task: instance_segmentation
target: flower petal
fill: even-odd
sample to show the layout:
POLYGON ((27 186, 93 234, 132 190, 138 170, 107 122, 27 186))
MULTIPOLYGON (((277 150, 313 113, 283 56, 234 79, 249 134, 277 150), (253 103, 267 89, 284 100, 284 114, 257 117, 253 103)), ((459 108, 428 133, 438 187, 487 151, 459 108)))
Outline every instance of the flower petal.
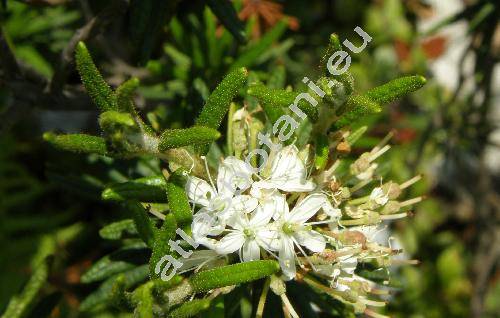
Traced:
POLYGON ((228 220, 234 216, 237 215, 248 213, 253 211, 257 208, 258 204, 258 200, 248 195, 240 195, 228 200, 227 206, 222 211, 218 213, 218 216, 225 220, 228 220))
POLYGON ((219 254, 229 254, 234 252, 238 250, 242 247, 245 242, 245 237, 243 233, 239 231, 235 231, 230 233, 225 236, 217 243, 215 247, 215 251, 219 254))
POLYGON ((197 204, 204 206, 209 206, 210 200, 216 196, 215 190, 211 186, 208 182, 196 177, 190 176, 187 181, 185 187, 188 197, 191 201, 197 204))
POLYGON ((323 236, 319 233, 315 231, 311 230, 303 230, 295 233, 294 237, 300 245, 304 246, 313 252, 318 253, 322 252, 326 246, 326 241, 323 236))
POLYGON ((256 239, 259 245, 265 249, 267 250, 274 251, 279 251, 281 244, 279 233, 276 229, 269 227, 265 227, 267 228, 262 228, 257 230, 256 233, 256 239))
POLYGON ((242 261, 246 262, 260 259, 260 248, 256 241, 254 240, 246 240, 242 248, 242 261))
POLYGON ((254 228, 266 226, 269 222, 273 216, 272 211, 267 210, 262 207, 263 206, 258 206, 249 222, 249 225, 254 228))
POLYGON ((285 235, 281 239, 281 246, 279 252, 279 262, 283 273, 288 279, 292 279, 296 276, 295 255, 293 241, 291 238, 285 235))
POLYGON ((250 166, 245 162, 234 157, 227 157, 219 166, 217 178, 217 183, 218 193, 225 196, 230 196, 234 195, 236 191, 242 192, 249 188, 252 184, 252 174, 253 172, 250 166))
POLYGON ((293 145, 282 148, 277 154, 272 164, 270 179, 268 182, 272 183, 275 187, 283 191, 292 192, 302 192, 311 191, 315 188, 315 184, 311 181, 306 180, 307 172, 306 167, 298 155, 298 149, 293 145))
POLYGON ((327 197, 323 194, 319 193, 314 193, 309 195, 298 203, 291 211, 288 218, 286 219, 287 221, 301 224, 305 222, 318 212, 317 211, 325 205, 328 201, 327 197))
POLYGON ((206 209, 202 208, 193 216, 192 227, 192 232, 195 239, 198 237, 215 236, 221 234, 225 227, 225 223, 220 219, 213 215, 206 209))

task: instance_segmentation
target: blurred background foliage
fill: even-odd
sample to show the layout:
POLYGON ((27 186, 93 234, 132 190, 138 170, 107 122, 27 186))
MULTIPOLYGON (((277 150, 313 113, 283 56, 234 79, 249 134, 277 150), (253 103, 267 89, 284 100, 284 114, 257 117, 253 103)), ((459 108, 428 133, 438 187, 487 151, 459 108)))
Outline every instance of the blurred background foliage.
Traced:
MULTIPOLYGON (((408 258, 420 260, 420 265, 393 267, 401 288, 396 290, 387 311, 394 317, 497 317, 500 310, 499 264, 500 244, 500 203, 499 96, 500 6, 497 1, 353 0, 299 0, 181 1, 132 0, 126 1, 4 0, 1 8, 0 65, 0 239, 2 250, 0 257, 0 313, 4 310, 10 298, 21 290, 33 271, 33 265, 48 254, 52 254, 47 283, 42 283, 32 316, 70 317, 83 316, 77 310, 81 302, 96 286, 80 283, 80 277, 93 262, 118 247, 113 241, 103 241, 98 234, 99 229, 122 213, 118 206, 101 201, 101 193, 106 184, 161 173, 158 161, 143 158, 125 161, 90 155, 85 157, 54 150, 41 140, 43 131, 97 133, 97 112, 83 90, 71 59, 77 40, 84 40, 108 82, 115 86, 132 76, 140 77, 141 83, 136 101, 142 115, 154 129, 191 125, 208 94, 229 70, 243 66, 249 67, 252 80, 273 81, 279 87, 294 85, 300 87, 302 77, 316 78, 319 74, 318 64, 330 33, 335 32, 342 38, 355 39, 353 29, 359 25, 374 38, 366 50, 354 57, 351 69, 360 92, 402 75, 423 73, 430 81, 422 90, 357 124, 370 124, 371 130, 359 143, 362 152, 391 130, 395 131, 394 146, 386 162, 396 180, 403 180, 422 172, 425 180, 414 189, 415 193, 427 193, 427 200, 418 206, 413 218, 394 223, 395 244, 402 245, 408 258)), ((102 311, 103 316, 117 316, 109 311, 102 311)), ((256 101, 249 98, 245 101, 250 105, 256 101)))

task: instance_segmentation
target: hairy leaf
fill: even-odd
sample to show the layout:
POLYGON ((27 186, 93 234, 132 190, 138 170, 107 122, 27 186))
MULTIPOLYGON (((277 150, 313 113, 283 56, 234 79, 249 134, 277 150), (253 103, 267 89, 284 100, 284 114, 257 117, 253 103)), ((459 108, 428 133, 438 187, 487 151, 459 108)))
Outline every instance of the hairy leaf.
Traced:
POLYGON ((200 126, 196 126, 188 128, 184 129, 168 129, 163 132, 160 138, 159 150, 164 151, 168 149, 177 148, 190 145, 200 144, 204 144, 209 143, 219 138, 221 135, 217 130, 212 128, 200 126))
POLYGON ((190 283, 194 291, 199 292, 207 291, 212 289, 244 283, 260 279, 268 276, 277 272, 281 269, 277 261, 271 260, 260 260, 258 261, 254 261, 234 264, 213 269, 194 274, 190 279, 190 283))
POLYGON ((76 47, 76 54, 75 59, 77 68, 83 83, 88 93, 94 102, 100 109, 102 111, 117 110, 116 98, 110 86, 105 81, 95 65, 89 52, 83 42, 79 42, 76 47))
POLYGON ((46 132, 43 136, 44 139, 55 147, 64 150, 79 153, 93 153, 101 155, 105 155, 108 153, 105 140, 100 137, 83 134, 73 134, 57 135, 50 132, 46 132))

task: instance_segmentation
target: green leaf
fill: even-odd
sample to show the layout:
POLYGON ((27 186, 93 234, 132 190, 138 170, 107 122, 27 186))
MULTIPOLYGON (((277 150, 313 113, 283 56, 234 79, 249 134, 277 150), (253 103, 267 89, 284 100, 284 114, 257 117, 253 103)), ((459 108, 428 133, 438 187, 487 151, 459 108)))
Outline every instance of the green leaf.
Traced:
POLYGON ((164 177, 160 175, 161 176, 155 176, 145 177, 122 183, 118 183, 110 185, 102 191, 102 198, 105 200, 117 201, 134 200, 142 202, 159 203, 167 203, 167 197, 166 192, 167 184, 164 177))
POLYGON ((153 252, 152 253, 149 264, 150 272, 150 276, 153 278, 160 278, 160 273, 155 273, 155 267, 162 257, 170 253, 170 249, 169 240, 173 240, 176 235, 177 223, 174 216, 172 214, 168 214, 165 218, 164 222, 161 228, 158 232, 152 247, 153 252))
POLYGON ((125 288, 129 288, 145 280, 148 276, 148 265, 142 265, 126 272, 109 278, 100 285, 98 289, 90 294, 84 299, 80 305, 80 310, 84 311, 88 311, 93 309, 97 305, 105 303, 109 303, 113 294, 113 287, 116 281, 120 277, 124 277, 124 284, 125 288))
POLYGON ((315 151, 315 166, 317 170, 321 170, 324 169, 328 161, 329 149, 328 137, 324 135, 319 135, 316 140, 315 151))
POLYGON ((129 113, 114 111, 106 111, 101 114, 99 118, 99 123, 103 131, 111 132, 117 128, 122 127, 131 128, 136 126, 136 123, 133 118, 129 113))
POLYGON ((100 229, 99 234, 102 238, 110 240, 117 240, 123 237, 124 233, 129 233, 127 234, 133 235, 138 233, 133 220, 131 219, 127 219, 120 221, 109 224, 100 229))
POLYGON ((56 135, 50 132, 46 132, 43 136, 44 140, 45 140, 55 147, 59 149, 79 153, 93 153, 101 155, 107 155, 108 151, 107 150, 106 143, 104 139, 100 137, 83 134, 76 134, 56 135))
POLYGON ((196 126, 204 126, 215 129, 219 127, 223 119, 229 108, 231 102, 238 93, 239 89, 243 87, 246 81, 248 74, 247 70, 244 68, 237 68, 228 74, 210 95, 208 99, 196 121, 196 126))
POLYGON ((137 262, 146 256, 144 246, 127 246, 101 258, 88 269, 81 277, 81 283, 90 283, 103 280, 113 275, 127 271, 135 267, 137 262))
POLYGON ((340 115, 340 119, 335 123, 335 127, 340 128, 350 124, 350 123, 360 119, 361 118, 366 115, 374 114, 380 112, 382 110, 380 105, 365 95, 350 95, 348 100, 343 110, 344 114, 340 115))
POLYGON ((197 299, 185 303, 181 305, 175 309, 171 311, 168 317, 171 318, 188 318, 193 317, 203 311, 207 310, 210 306, 210 299, 197 299))
POLYGON ((329 38, 329 42, 324 54, 320 62, 322 66, 325 73, 327 72, 327 62, 331 55, 338 51, 342 51, 342 45, 339 38, 337 34, 333 33, 332 33, 329 38))
POLYGON ((137 305, 134 312, 134 317, 149 318, 153 318, 153 304, 154 302, 152 292, 153 285, 152 282, 149 282, 137 288, 134 292, 132 297, 132 301, 137 305))
MULTIPOLYGON (((282 89, 272 89, 260 84, 250 86, 247 93, 258 98, 267 114, 272 122, 275 122, 284 112, 283 108, 293 104, 299 93, 287 91, 282 89)), ((298 104, 298 108, 304 112, 312 122, 318 121, 318 108, 312 105, 305 100, 302 99, 298 104)))
POLYGON ((351 146, 367 131, 368 127, 367 126, 363 126, 358 129, 350 134, 346 139, 347 143, 351 146))
POLYGON ((176 220, 179 225, 187 224, 192 221, 192 213, 191 209, 185 189, 186 178, 183 174, 184 169, 178 169, 171 174, 168 180, 167 187, 167 194, 169 202, 169 207, 176 220))
POLYGON ((148 61, 163 27, 169 22, 177 10, 177 6, 180 0, 172 0, 168 1, 160 0, 131 0, 129 6, 130 18, 129 31, 134 45, 138 50, 140 63, 143 64, 148 61))
POLYGON ((105 81, 95 65, 88 50, 83 42, 79 42, 76 47, 76 56, 75 56, 77 68, 83 83, 88 93, 94 102, 100 109, 102 111, 113 110, 117 110, 116 98, 111 88, 105 81))
POLYGON ((190 279, 190 283, 195 292, 204 292, 212 289, 244 283, 260 279, 271 275, 278 272, 280 269, 278 262, 271 260, 260 260, 258 261, 254 261, 234 264, 205 271, 194 274, 190 279))
POLYGON ((278 40, 285 31, 287 27, 287 23, 286 19, 280 21, 257 42, 249 47, 248 49, 241 53, 236 61, 231 65, 231 69, 236 69, 242 67, 250 66, 254 64, 259 57, 267 50, 268 50, 275 41, 278 40))
POLYGON ((153 246, 156 233, 157 230, 154 225, 152 221, 148 216, 148 213, 140 203, 132 201, 132 202, 128 203, 127 207, 131 214, 134 221, 140 237, 149 247, 153 246))
POLYGON ((128 112, 132 114, 136 114, 136 113, 133 101, 133 95, 138 86, 140 82, 138 78, 133 77, 122 84, 116 89, 116 98, 117 102, 118 110, 124 112, 128 112))
POLYGON ((39 265, 34 268, 34 271, 28 282, 21 293, 13 297, 10 301, 8 305, 6 310, 1 318, 13 318, 24 317, 28 314, 35 303, 37 295, 42 287, 46 285, 47 280, 49 272, 49 264, 53 258, 45 258, 39 265))
POLYGON ((380 86, 374 88, 365 93, 366 96, 371 99, 377 103, 382 105, 387 104, 391 102, 415 91, 422 87, 426 83, 426 79, 422 76, 407 76, 392 80, 387 83, 380 86))
POLYGON ((237 13, 231 1, 229 0, 207 0, 208 5, 214 14, 218 19, 235 38, 238 42, 242 43, 246 41, 246 35, 241 20, 238 18, 237 13))
POLYGON ((191 128, 181 129, 168 129, 163 132, 160 138, 159 150, 163 151, 174 148, 177 148, 190 145, 202 144, 206 144, 212 142, 220 137, 221 135, 217 130, 212 128, 200 126, 189 127, 191 128))

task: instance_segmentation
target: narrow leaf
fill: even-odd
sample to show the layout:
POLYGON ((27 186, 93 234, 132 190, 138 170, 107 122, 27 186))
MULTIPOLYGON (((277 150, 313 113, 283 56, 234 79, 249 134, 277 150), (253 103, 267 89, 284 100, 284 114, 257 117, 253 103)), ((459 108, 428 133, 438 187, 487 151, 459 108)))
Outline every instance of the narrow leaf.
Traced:
POLYGON ((142 265, 126 272, 112 277, 108 279, 102 284, 101 284, 97 290, 90 294, 84 299, 80 305, 80 310, 87 311, 92 309, 99 304, 108 303, 111 299, 113 287, 117 278, 124 277, 124 282, 125 288, 129 288, 145 280, 148 276, 148 265, 142 265))
POLYGON ((100 229, 99 234, 102 238, 110 240, 117 240, 122 238, 125 233, 132 235, 137 234, 137 230, 134 221, 131 219, 126 219, 121 221, 120 221, 109 224, 100 229))
POLYGON ((169 207, 176 220, 179 225, 190 223, 192 219, 192 213, 191 209, 186 192, 184 188, 186 180, 185 176, 183 174, 184 169, 178 169, 170 175, 167 185, 167 194, 169 202, 169 207))
MULTIPOLYGON (((253 85, 248 89, 247 93, 258 98, 271 121, 275 118, 277 119, 282 115, 284 111, 282 108, 287 107, 293 104, 299 93, 287 91, 282 89, 272 89, 260 84, 253 85), (281 111, 271 110, 272 108, 277 109, 281 108, 281 111)), ((318 120, 318 111, 317 107, 312 105, 302 98, 298 103, 297 107, 305 113, 313 123, 318 120)))
POLYGON ((229 265, 205 271, 194 274, 190 279, 190 283, 194 291, 198 292, 202 292, 217 288, 245 283, 263 278, 278 272, 280 269, 278 262, 271 260, 260 260, 258 261, 254 261, 229 265))
POLYGON ((159 150, 164 151, 168 149, 177 148, 190 145, 202 144, 206 144, 212 142, 220 137, 221 135, 216 129, 200 126, 196 126, 185 129, 168 129, 163 132, 160 138, 159 150))
POLYGON ((185 303, 173 310, 171 312, 168 317, 171 318, 188 318, 193 317, 197 315, 201 312, 207 310, 210 306, 210 299, 197 299, 185 303))
POLYGON ((83 42, 79 42, 76 47, 76 56, 75 56, 77 68, 83 83, 88 93, 94 102, 100 109, 102 111, 113 110, 117 110, 116 99, 114 94, 111 88, 105 81, 95 65, 88 50, 83 42))
POLYGON ((315 166, 317 170, 321 170, 324 169, 328 161, 329 149, 328 137, 324 135, 319 135, 316 140, 315 151, 315 166))
POLYGON ((46 132, 43 136, 44 139, 55 147, 64 150, 79 153, 93 153, 101 155, 106 155, 107 153, 106 143, 104 139, 100 137, 83 134, 78 134, 56 135, 50 132, 46 132))
POLYGON ((231 102, 238 93, 239 89, 245 84, 248 73, 245 68, 238 68, 228 74, 216 88, 209 97, 200 114, 196 121, 196 125, 217 129, 222 121, 229 108, 231 102))
POLYGON ((369 90, 365 95, 377 103, 382 105, 387 104, 391 102, 415 91, 422 87, 426 83, 426 79, 422 76, 407 76, 392 80, 387 83, 369 90))
POLYGON ((148 213, 140 203, 133 201, 126 205, 131 214, 134 221, 140 237, 149 247, 152 247, 153 245, 157 229, 155 227, 152 221, 148 216, 148 213))
POLYGON ((155 273, 155 269, 158 263, 162 257, 170 253, 170 249, 169 240, 173 240, 176 235, 177 224, 175 218, 172 214, 168 214, 165 218, 163 225, 158 232, 155 240, 152 246, 153 251, 149 262, 150 274, 151 278, 160 278, 161 273, 155 273))
POLYGON ((147 249, 142 245, 138 245, 128 246, 120 249, 110 254, 103 257, 93 264, 81 277, 81 283, 88 283, 103 280, 113 275, 132 269, 143 259, 148 257, 147 249))
POLYGON ((232 2, 229 0, 207 0, 208 5, 214 14, 230 33, 235 37, 238 42, 242 43, 246 41, 246 35, 241 21, 238 17, 235 9, 232 2))
POLYGON ((381 112, 381 106, 377 103, 365 95, 351 95, 348 100, 343 110, 344 114, 340 115, 340 119, 335 123, 335 127, 340 128, 345 126, 361 118, 366 115, 373 114, 381 112))
POLYGON ((109 185, 102 193, 102 198, 105 200, 117 201, 134 200, 141 202, 156 203, 166 203, 167 201, 166 189, 167 185, 164 176, 152 176, 137 179, 130 181, 109 185))
POLYGON ((119 111, 132 113, 135 114, 135 109, 133 101, 133 95, 140 83, 138 78, 133 77, 119 86, 116 90, 116 97, 118 109, 119 111))
POLYGON ((241 53, 236 61, 231 65, 231 69, 236 69, 241 67, 245 67, 253 65, 262 54, 271 47, 272 44, 281 37, 281 36, 285 31, 287 27, 287 20, 281 20, 257 42, 249 47, 248 49, 241 53))
POLYGON ((9 303, 5 312, 2 317, 5 318, 13 318, 24 317, 28 314, 35 303, 36 302, 36 298, 40 290, 46 283, 48 277, 51 258, 46 258, 35 268, 33 273, 28 282, 21 293, 13 297, 9 303))

